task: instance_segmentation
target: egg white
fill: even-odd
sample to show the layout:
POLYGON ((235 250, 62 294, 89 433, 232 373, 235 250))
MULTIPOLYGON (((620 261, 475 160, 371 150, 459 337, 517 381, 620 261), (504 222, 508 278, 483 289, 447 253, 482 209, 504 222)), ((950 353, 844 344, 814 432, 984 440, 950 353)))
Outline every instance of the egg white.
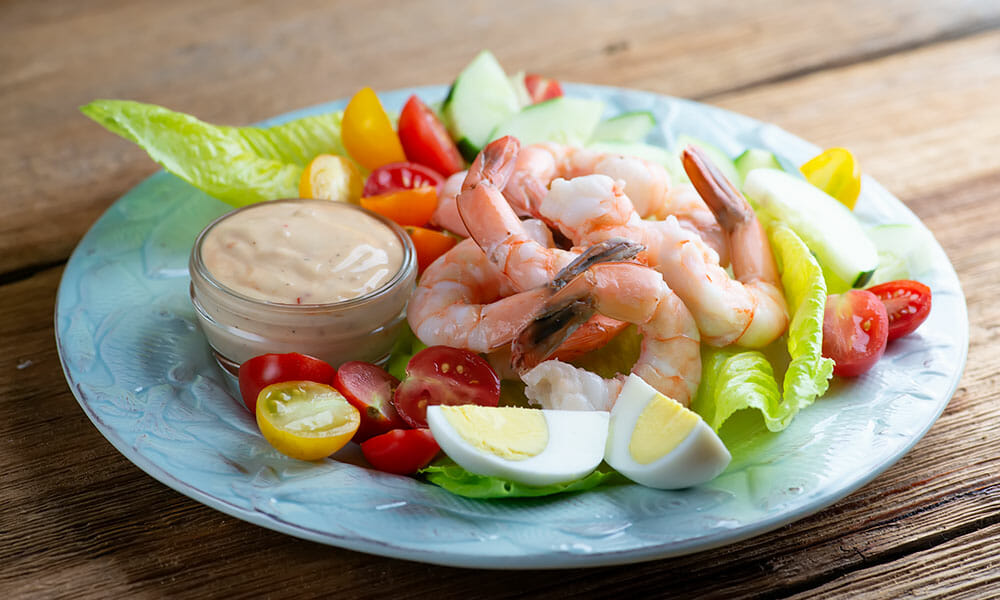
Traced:
POLYGON ((641 464, 633 459, 629 447, 633 433, 644 409, 659 393, 635 374, 629 376, 612 410, 605 459, 609 465, 636 483, 659 489, 681 489, 701 484, 713 479, 723 472, 731 460, 731 455, 717 434, 699 417, 694 427, 678 445, 663 456, 647 464, 641 464))
POLYGON ((603 461, 608 433, 609 413, 601 411, 582 411, 540 410, 544 417, 548 428, 548 444, 539 454, 522 460, 510 460, 474 446, 468 442, 452 426, 443 413, 440 406, 429 406, 427 412, 428 425, 439 446, 456 463, 472 473, 503 478, 529 486, 543 486, 577 480, 589 474, 603 461))

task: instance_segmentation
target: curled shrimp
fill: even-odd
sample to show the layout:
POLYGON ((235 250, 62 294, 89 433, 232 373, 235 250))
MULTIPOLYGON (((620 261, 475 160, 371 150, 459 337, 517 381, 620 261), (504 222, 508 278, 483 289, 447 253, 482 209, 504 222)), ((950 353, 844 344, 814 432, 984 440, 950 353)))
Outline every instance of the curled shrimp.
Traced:
POLYGON ((546 360, 552 349, 573 331, 574 324, 594 310, 606 316, 636 324, 642 337, 641 353, 631 371, 664 394, 688 406, 700 382, 701 368, 699 332, 693 317, 685 305, 654 270, 633 262, 594 262, 608 257, 625 258, 638 252, 641 246, 625 240, 611 240, 594 247, 568 266, 551 284, 557 291, 545 302, 545 312, 518 335, 512 346, 512 361, 515 369, 521 372, 528 398, 540 402, 547 408, 610 410, 624 383, 623 374, 608 380, 557 360, 546 360))
POLYGON ((468 172, 463 171, 450 175, 440 187, 438 193, 438 204, 430 220, 431 224, 451 232, 462 237, 469 237, 457 209, 456 198, 461 191, 463 182, 468 172))
MULTIPOLYGON (((474 239, 490 262, 509 280, 515 289, 521 291, 547 285, 563 268, 574 260, 579 253, 558 249, 542 243, 525 228, 528 221, 522 222, 501 192, 514 169, 521 144, 516 139, 508 136, 495 141, 486 146, 470 168, 456 203, 469 235, 474 239)), ((595 315, 560 347, 558 357, 569 360, 604 344, 626 327, 627 323, 599 315, 595 315)))
POLYGON ((441 344, 481 352, 488 352, 506 344, 531 320, 531 316, 541 309, 547 294, 543 288, 514 294, 505 294, 503 279, 487 260, 473 240, 464 240, 426 268, 408 304, 407 318, 414 333, 421 341, 429 345, 441 344))
MULTIPOLYGON (((513 338, 542 308, 543 302, 551 293, 542 287, 519 292, 508 279, 488 260, 474 240, 469 239, 458 244, 429 266, 423 274, 408 304, 407 319, 416 336, 427 345, 440 344, 463 348, 478 352, 490 352, 509 344, 513 338)), ((606 341, 599 335, 600 328, 605 327, 614 335, 619 329, 614 329, 615 321, 600 318, 573 333, 556 354, 567 360, 594 347, 594 343, 606 341)), ((538 220, 529 220, 521 223, 524 234, 541 245, 552 245, 551 232, 538 220)))
POLYGON ((545 218, 537 209, 550 184, 558 178, 568 179, 591 174, 605 175, 620 183, 640 218, 664 219, 672 214, 680 224, 697 234, 720 255, 721 264, 725 265, 729 262, 727 238, 712 212, 690 184, 673 182, 669 172, 661 165, 636 157, 602 152, 552 143, 543 143, 524 147, 518 155, 514 170, 502 191, 517 214, 545 218))
POLYGON ((683 164, 696 189, 712 210, 728 238, 734 279, 722 268, 718 254, 699 236, 683 226, 672 215, 661 221, 645 221, 639 218, 621 187, 607 176, 595 175, 555 181, 539 207, 540 214, 577 244, 590 244, 616 237, 623 237, 641 242, 648 248, 641 258, 658 271, 669 286, 684 302, 694 316, 705 342, 719 347, 734 343, 747 347, 762 347, 779 337, 788 325, 788 314, 772 252, 759 222, 745 199, 710 163, 698 149, 689 146, 683 153, 683 164))

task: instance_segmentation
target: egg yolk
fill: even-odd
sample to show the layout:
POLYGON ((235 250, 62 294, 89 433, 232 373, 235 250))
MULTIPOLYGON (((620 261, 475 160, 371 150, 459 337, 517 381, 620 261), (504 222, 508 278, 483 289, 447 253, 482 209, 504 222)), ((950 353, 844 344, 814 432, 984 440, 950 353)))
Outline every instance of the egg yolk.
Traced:
POLYGON ((644 408, 637 421, 629 443, 629 452, 634 461, 644 465, 656 461, 670 452, 684 440, 696 425, 699 417, 691 411, 686 409, 676 401, 658 393, 644 408))
POLYGON ((485 407, 473 405, 442 406, 441 411, 450 426, 468 443, 478 449, 492 454, 504 459, 514 461, 523 460, 540 454, 548 444, 548 426, 542 411, 512 407, 485 407))

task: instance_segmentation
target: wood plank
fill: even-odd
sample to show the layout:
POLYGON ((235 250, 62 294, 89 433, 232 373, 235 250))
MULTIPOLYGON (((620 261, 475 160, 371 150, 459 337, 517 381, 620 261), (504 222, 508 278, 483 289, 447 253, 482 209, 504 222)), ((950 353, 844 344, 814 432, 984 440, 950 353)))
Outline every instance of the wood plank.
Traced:
POLYGON ((816 589, 791 597, 817 599, 855 597, 871 597, 896 598, 908 597, 931 598, 947 598, 951 600, 993 598, 1000 596, 1000 525, 993 525, 924 551, 872 568, 850 573, 816 589))
POLYGON ((247 4, 235 0, 119 3, 110 1, 81 4, 66 0, 41 3, 4 3, 0 20, 0 105, 10 108, 0 112, 0 186, 5 192, 0 205, 0 273, 64 261, 84 231, 115 199, 157 168, 138 148, 99 129, 76 112, 75 107, 99 97, 122 97, 159 103, 216 122, 241 124, 347 95, 365 83, 380 89, 449 81, 480 47, 493 47, 509 70, 532 69, 570 80, 637 87, 684 96, 704 96, 719 90, 743 87, 990 28, 1000 23, 1000 5, 969 0, 954 1, 945 12, 928 3, 895 0, 874 4, 860 0, 790 4, 779 0, 732 3, 721 0, 700 1, 697 8, 646 0, 609 10, 605 2, 573 3, 571 18, 564 3, 509 3, 499 12, 494 4, 321 2, 315 0, 247 4))

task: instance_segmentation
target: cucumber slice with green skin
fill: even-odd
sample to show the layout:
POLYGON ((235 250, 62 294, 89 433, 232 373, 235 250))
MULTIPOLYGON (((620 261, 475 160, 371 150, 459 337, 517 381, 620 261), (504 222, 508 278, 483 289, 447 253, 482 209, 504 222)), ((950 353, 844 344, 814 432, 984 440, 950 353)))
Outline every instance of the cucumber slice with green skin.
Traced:
POLYGON ((874 226, 865 232, 878 250, 879 264, 868 284, 870 286, 899 279, 916 279, 928 270, 933 260, 931 249, 933 245, 933 238, 927 230, 918 226, 902 224, 874 226))
POLYGON ((623 142, 627 143, 640 142, 656 127, 656 119, 650 111, 635 111, 625 113, 599 123, 590 141, 595 142, 623 142))
POLYGON ((735 159, 734 164, 737 173, 738 179, 735 183, 742 188, 744 182, 747 174, 752 170, 756 168, 770 168, 783 170, 782 166, 774 154, 766 150, 754 148, 750 148, 735 159))
POLYGON ((740 181, 739 177, 732 158, 720 149, 702 140, 684 134, 680 134, 677 139, 676 154, 679 156, 682 151, 686 146, 691 145, 696 146, 702 150, 719 170, 735 185, 740 181))
POLYGON ((759 167, 749 173, 744 184, 744 192, 763 221, 782 221, 798 234, 817 258, 822 266, 829 293, 841 293, 853 287, 862 287, 868 282, 879 263, 877 250, 849 209, 839 202, 809 183, 780 170, 759 167))
POLYGON ((582 146, 593 134, 604 108, 602 102, 564 96, 528 106, 510 117, 496 128, 488 138, 492 140, 508 135, 518 138, 522 146, 544 142, 555 142, 560 144, 582 146))
POLYGON ((483 51, 459 74, 452 86, 444 103, 443 112, 448 129, 464 157, 471 161, 490 139, 490 134, 503 122, 520 109, 520 104, 514 88, 494 56, 488 51, 483 51))
POLYGON ((683 168, 679 156, 660 147, 638 142, 627 143, 621 142, 602 141, 588 144, 587 148, 598 152, 628 156, 634 156, 653 163, 662 165, 669 173, 673 182, 689 182, 683 168))

